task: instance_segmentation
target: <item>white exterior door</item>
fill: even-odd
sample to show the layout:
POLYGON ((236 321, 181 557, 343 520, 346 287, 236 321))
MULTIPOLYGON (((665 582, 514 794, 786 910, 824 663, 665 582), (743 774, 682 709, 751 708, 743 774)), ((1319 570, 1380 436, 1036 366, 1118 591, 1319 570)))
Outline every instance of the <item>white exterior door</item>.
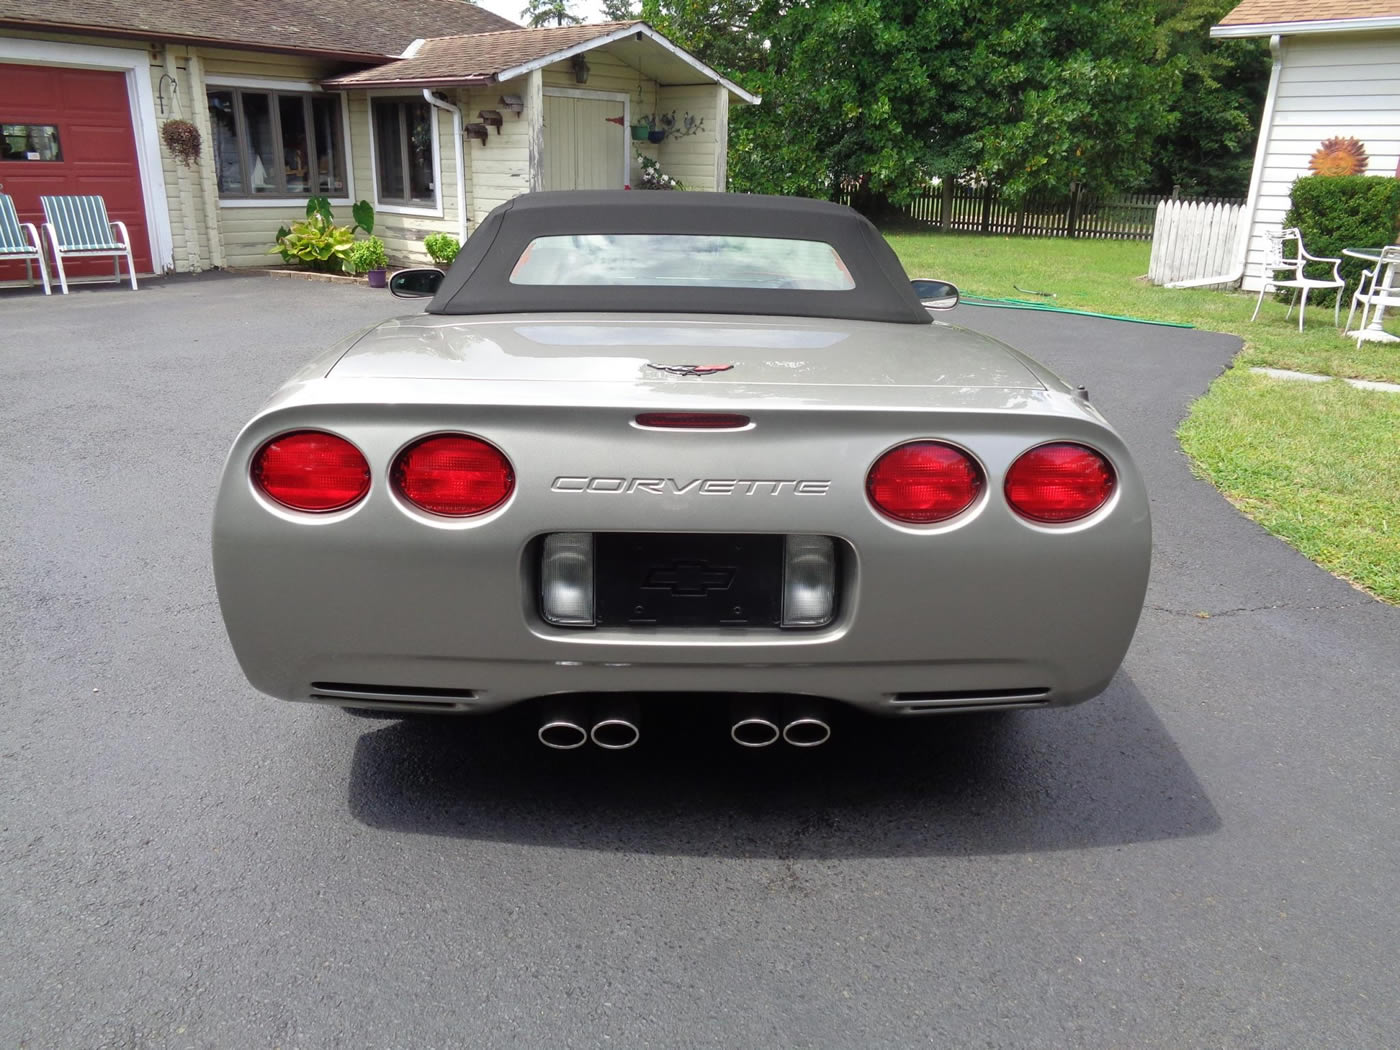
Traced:
POLYGON ((544 101, 543 189, 548 190, 600 189, 621 189, 626 183, 626 127, 614 121, 626 119, 626 102, 622 99, 578 97, 545 93, 544 101))

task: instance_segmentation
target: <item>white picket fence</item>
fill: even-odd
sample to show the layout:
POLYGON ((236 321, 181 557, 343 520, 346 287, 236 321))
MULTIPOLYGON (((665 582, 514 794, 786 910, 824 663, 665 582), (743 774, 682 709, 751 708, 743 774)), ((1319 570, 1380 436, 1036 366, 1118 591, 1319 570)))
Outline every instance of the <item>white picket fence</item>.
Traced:
POLYGON ((1158 203, 1150 259, 1148 277, 1151 282, 1158 285, 1209 277, 1229 272, 1243 211, 1242 205, 1174 199, 1158 203))

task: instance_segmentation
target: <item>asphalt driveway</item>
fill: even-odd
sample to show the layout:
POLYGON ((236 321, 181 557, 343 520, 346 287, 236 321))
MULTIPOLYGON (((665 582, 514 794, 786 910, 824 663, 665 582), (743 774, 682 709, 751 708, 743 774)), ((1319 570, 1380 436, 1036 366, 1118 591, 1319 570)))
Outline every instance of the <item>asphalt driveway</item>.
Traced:
POLYGON ((0 291, 0 929, 0 1045, 19 1047, 890 1046, 1393 1047, 1400 1024, 1400 792, 1400 614, 1327 575, 1243 518, 1190 472, 1172 434, 1178 420, 1239 347, 1231 337, 1114 322, 961 307, 953 319, 1022 346, 1089 390, 1132 447, 1152 491, 1157 550, 1147 609, 1123 671, 1105 696, 1071 710, 852 727, 815 753, 746 754, 678 719, 659 743, 620 755, 546 753, 507 721, 382 723, 262 698, 243 682, 221 631, 209 567, 208 526, 217 474, 236 429, 281 379, 334 336, 404 309, 381 293, 287 280, 214 276, 48 298, 0 291))

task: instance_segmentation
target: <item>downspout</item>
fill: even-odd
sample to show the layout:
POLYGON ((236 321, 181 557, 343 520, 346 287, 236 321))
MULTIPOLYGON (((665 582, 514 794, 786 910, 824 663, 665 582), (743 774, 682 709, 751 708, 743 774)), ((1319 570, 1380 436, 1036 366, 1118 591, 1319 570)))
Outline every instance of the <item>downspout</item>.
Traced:
POLYGON ((1185 288, 1234 283, 1243 277, 1254 223, 1254 218, 1264 172, 1265 158, 1268 149, 1283 62, 1281 35, 1275 34, 1270 39, 1272 66, 1266 101, 1261 119, 1261 128, 1245 207, 1242 213, 1229 273, 1223 275, 1168 283, 1166 288, 1185 288))
POLYGON ((431 88, 423 88, 422 93, 425 101, 436 108, 449 112, 453 117, 453 135, 456 172, 459 229, 458 236, 459 243, 465 243, 468 235, 468 225, 466 199, 466 185, 463 146, 464 131, 462 110, 455 104, 446 102, 436 97, 431 88))

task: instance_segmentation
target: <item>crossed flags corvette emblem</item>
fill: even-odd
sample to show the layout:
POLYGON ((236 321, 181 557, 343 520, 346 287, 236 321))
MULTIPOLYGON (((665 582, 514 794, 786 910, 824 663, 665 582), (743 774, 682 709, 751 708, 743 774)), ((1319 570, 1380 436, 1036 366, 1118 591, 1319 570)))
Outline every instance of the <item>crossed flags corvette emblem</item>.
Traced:
POLYGON ((683 376, 695 376, 700 377, 733 369, 734 364, 688 365, 668 365, 648 363, 647 367, 673 374, 683 376))

